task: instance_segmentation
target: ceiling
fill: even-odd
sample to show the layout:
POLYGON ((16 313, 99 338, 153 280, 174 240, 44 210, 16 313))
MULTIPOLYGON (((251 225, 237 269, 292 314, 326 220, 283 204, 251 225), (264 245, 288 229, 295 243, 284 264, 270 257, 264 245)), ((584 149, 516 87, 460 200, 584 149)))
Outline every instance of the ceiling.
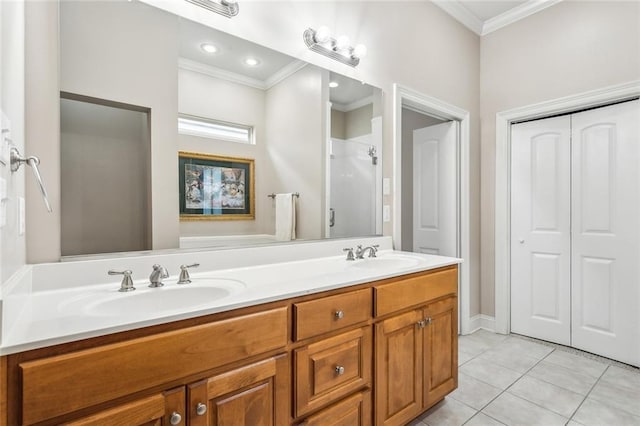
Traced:
POLYGON ((472 0, 433 0, 436 5, 440 7, 464 25, 479 35, 484 35, 536 13, 557 3, 562 0, 500 0, 496 1, 472 0))

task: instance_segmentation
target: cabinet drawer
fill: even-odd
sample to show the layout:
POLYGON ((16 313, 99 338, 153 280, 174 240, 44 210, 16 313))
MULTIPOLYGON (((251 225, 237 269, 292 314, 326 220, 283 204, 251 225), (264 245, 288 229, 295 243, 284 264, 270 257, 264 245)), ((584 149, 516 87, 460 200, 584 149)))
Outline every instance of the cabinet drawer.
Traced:
POLYGON ((299 424, 306 426, 369 426, 372 424, 371 419, 371 396, 370 391, 363 391, 347 398, 342 401, 311 416, 299 424))
POLYGON ((415 277, 404 279, 374 287, 375 312, 375 316, 381 316, 410 307, 420 305, 434 299, 448 295, 457 293, 457 283, 458 271, 457 267, 451 267, 446 269, 415 277))
POLYGON ((355 291, 306 302, 297 303, 293 305, 294 319, 294 340, 300 340, 319 335, 368 320, 371 316, 372 310, 371 289, 363 289, 355 291))
POLYGON ((287 307, 271 310, 122 342, 38 360, 20 363, 22 382, 22 424, 31 424, 127 395, 230 363, 237 360, 284 347, 287 342, 287 307))
POLYGON ((295 351, 295 400, 296 416, 300 416, 336 400, 341 397, 367 385, 371 383, 371 359, 372 355, 371 338, 371 327, 369 326, 326 339, 306 346, 295 351))

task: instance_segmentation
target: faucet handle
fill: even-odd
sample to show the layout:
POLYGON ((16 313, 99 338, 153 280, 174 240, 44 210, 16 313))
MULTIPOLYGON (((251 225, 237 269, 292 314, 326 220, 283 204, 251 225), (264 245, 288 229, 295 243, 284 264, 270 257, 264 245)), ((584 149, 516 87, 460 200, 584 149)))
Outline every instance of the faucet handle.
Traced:
POLYGON ((135 287, 133 285, 132 274, 132 270, 117 271, 113 270, 109 270, 107 275, 124 275, 122 280, 120 289, 117 291, 122 292, 126 292, 135 290, 135 287))
POLYGON ((371 246, 371 250, 369 256, 370 257, 377 257, 376 254, 379 248, 379 245, 376 244, 371 246))
POLYGON ((343 252, 348 252, 346 260, 349 261, 354 261, 355 259, 354 253, 353 250, 355 249, 351 248, 345 248, 344 247, 343 252))
POLYGON ((191 283, 191 282, 188 270, 190 268, 198 267, 201 265, 198 263, 193 263, 195 264, 187 265, 181 265, 180 268, 181 269, 179 277, 177 284, 186 284, 191 283))

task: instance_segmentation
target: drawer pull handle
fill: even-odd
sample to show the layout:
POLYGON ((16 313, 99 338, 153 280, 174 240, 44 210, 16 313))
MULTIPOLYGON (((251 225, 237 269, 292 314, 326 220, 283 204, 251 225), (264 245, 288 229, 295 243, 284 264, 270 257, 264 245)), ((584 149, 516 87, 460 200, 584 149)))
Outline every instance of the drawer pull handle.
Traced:
POLYGON ((342 319, 344 316, 344 311, 340 310, 337 310, 334 315, 336 319, 342 319))
POLYGON ((339 376, 344 374, 345 372, 345 368, 343 366, 339 366, 339 365, 335 367, 335 374, 339 376))
POLYGON ((170 424, 174 426, 178 425, 180 424, 182 420, 182 416, 177 412, 173 412, 170 417, 170 424))
POLYGON ((201 402, 196 405, 196 413, 199 417, 200 416, 204 415, 207 411, 207 405, 201 402))

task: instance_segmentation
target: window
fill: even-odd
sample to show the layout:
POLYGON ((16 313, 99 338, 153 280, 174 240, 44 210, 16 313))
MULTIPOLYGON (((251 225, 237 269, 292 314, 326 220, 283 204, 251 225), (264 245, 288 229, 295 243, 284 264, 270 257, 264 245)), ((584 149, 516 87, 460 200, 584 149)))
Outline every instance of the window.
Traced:
POLYGON ((189 135, 241 143, 250 144, 255 144, 253 133, 253 127, 234 123, 230 123, 211 119, 185 115, 181 115, 178 119, 178 129, 179 133, 189 135))

